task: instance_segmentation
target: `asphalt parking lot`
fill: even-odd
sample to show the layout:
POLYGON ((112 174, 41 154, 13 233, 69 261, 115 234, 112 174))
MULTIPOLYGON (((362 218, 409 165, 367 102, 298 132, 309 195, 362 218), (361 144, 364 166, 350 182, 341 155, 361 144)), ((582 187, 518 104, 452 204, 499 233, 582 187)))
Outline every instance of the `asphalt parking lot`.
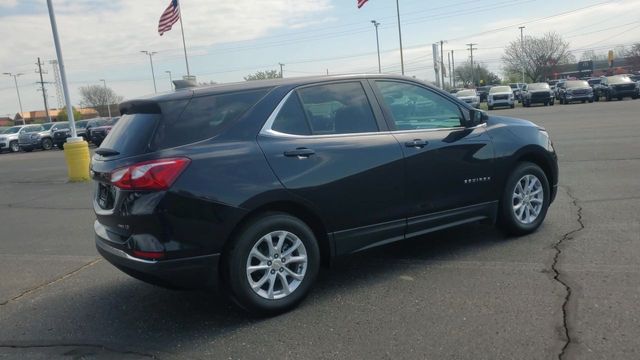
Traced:
POLYGON ((507 238, 499 231, 477 224, 345 257, 332 268, 324 271, 314 292, 297 310, 274 318, 256 320, 237 310, 215 293, 204 291, 179 292, 161 289, 130 278, 99 258, 93 244, 92 183, 67 183, 62 151, 54 151, 0 155, 0 358, 107 358, 336 359, 555 359, 639 359, 640 353, 640 100, 498 110, 491 113, 528 119, 546 127, 554 141, 560 160, 560 191, 539 232, 522 238, 507 238))

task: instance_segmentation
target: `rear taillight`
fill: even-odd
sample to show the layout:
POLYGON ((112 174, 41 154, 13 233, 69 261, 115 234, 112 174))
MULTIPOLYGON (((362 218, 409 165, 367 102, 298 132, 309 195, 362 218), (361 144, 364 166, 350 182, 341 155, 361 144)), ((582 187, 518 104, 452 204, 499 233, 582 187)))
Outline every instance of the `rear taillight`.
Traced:
POLYGON ((169 188, 188 165, 191 159, 182 158, 172 158, 160 159, 136 164, 123 168, 112 171, 110 177, 112 185, 124 190, 165 190, 169 188))

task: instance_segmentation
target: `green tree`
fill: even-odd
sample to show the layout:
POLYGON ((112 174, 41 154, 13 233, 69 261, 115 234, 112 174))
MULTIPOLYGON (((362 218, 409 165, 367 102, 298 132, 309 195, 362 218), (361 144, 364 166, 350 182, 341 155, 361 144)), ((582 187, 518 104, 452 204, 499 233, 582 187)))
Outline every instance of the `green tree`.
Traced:
POLYGON ((267 70, 263 71, 258 71, 254 74, 250 74, 244 77, 244 80, 247 81, 257 80, 272 79, 281 78, 280 74, 278 70, 267 70))
POLYGON ((490 71, 482 64, 474 64, 473 74, 472 71, 471 65, 468 61, 456 66, 455 73, 456 82, 461 82, 464 87, 472 85, 472 74, 473 76, 473 82, 475 86, 486 85, 500 84, 501 80, 496 74, 490 71))
MULTIPOLYGON (((66 106, 65 108, 61 109, 58 114, 57 117, 57 121, 67 121, 68 118, 66 106)), ((74 120, 79 120, 82 118, 82 114, 74 107, 72 107, 73 114, 74 116, 74 120)))

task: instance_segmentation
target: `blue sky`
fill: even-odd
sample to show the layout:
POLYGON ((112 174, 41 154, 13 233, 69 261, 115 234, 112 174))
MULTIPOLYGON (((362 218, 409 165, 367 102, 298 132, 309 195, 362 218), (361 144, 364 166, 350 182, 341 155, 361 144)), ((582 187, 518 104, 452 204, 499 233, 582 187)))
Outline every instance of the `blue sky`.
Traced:
MULTIPOLYGON (((201 81, 241 81, 242 77, 257 70, 277 69, 279 61, 283 63, 285 76, 318 75, 328 73, 377 72, 377 62, 374 26, 369 22, 374 19, 381 23, 379 30, 383 72, 400 73, 395 0, 371 0, 361 9, 356 9, 356 0, 182 0, 181 4, 192 73, 201 81)), ((577 0, 555 1, 533 0, 466 0, 444 1, 400 0, 406 74, 430 81, 434 78, 431 43, 446 40, 445 51, 454 50, 456 64, 467 61, 466 43, 477 43, 474 58, 497 73, 501 72, 500 56, 506 44, 519 38, 519 24, 526 26, 525 34, 537 36, 549 31, 557 31, 569 41, 577 58, 586 48, 604 52, 616 45, 626 45, 640 41, 640 0, 601 1, 577 0)), ((171 71, 174 79, 186 73, 178 24, 161 38, 156 31, 158 19, 169 0, 107 1, 72 0, 53 0, 56 8, 73 103, 79 103, 78 90, 80 86, 99 83, 99 79, 106 79, 109 86, 127 99, 153 92, 149 60, 140 50, 157 51, 154 61, 158 91, 167 91, 170 85, 167 71, 171 71)), ((42 109, 42 97, 36 90, 35 62, 38 55, 44 60, 55 59, 55 54, 45 2, 38 0, 0 0, 0 32, 5 50, 0 55, 0 72, 26 73, 19 80, 24 111, 42 109)), ((3 75, 0 79, 0 116, 17 113, 18 105, 12 79, 3 75)), ((55 106, 55 88, 50 86, 48 99, 55 106)), ((53 81, 51 70, 44 81, 53 81)))

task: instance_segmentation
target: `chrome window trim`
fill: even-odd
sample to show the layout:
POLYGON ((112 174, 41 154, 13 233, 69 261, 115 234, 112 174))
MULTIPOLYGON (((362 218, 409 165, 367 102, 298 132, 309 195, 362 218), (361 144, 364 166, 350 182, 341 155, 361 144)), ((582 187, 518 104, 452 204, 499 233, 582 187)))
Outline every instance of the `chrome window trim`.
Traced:
POLYGON ((359 136, 384 135, 421 132, 454 131, 468 129, 474 129, 486 126, 486 122, 472 127, 468 127, 461 126, 449 128, 421 129, 385 131, 381 131, 358 133, 330 134, 310 135, 302 135, 283 133, 272 129, 273 124, 279 113, 288 99, 290 98, 296 89, 292 89, 283 98, 272 112, 261 129, 258 135, 273 137, 286 138, 314 139, 359 136))

